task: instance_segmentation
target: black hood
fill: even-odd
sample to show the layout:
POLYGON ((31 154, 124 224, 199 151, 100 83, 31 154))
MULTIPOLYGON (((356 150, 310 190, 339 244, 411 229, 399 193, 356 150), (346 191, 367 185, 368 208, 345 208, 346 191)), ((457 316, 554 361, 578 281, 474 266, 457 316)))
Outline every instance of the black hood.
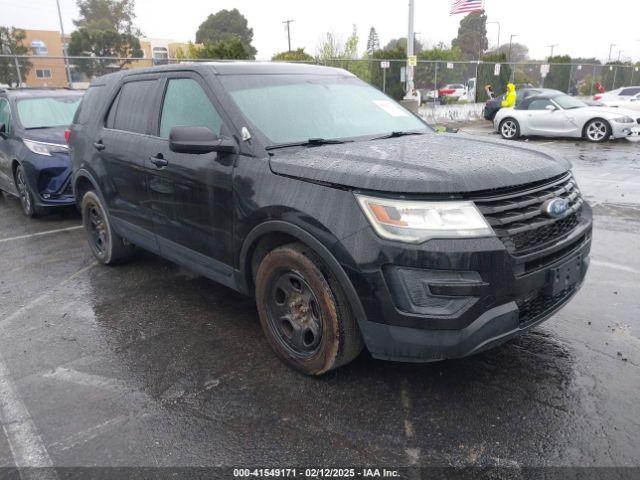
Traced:
POLYGON ((524 146, 520 143, 488 139, 477 139, 462 135, 429 133, 423 135, 307 148, 293 152, 275 151, 270 163, 272 171, 278 174, 361 189, 405 193, 462 193, 515 186, 548 179, 566 172, 571 166, 568 161, 556 157, 546 150, 524 146))
POLYGON ((23 139, 55 144, 66 145, 66 141, 64 133, 69 127, 64 126, 62 127, 54 127, 38 129, 24 129, 23 139))

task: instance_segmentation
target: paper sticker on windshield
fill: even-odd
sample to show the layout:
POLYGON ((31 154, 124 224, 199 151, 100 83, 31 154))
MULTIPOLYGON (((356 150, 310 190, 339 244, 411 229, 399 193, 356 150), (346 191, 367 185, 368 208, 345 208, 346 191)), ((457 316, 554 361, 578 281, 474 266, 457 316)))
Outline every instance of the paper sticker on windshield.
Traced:
POLYGON ((409 116, 407 112, 392 102, 388 100, 374 100, 373 103, 390 115, 394 117, 405 117, 409 116))

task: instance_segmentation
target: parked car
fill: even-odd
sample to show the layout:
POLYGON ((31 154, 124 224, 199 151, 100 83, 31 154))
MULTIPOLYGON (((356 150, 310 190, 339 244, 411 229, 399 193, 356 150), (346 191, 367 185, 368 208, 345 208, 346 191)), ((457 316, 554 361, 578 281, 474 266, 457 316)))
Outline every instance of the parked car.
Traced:
POLYGON ((640 129, 640 120, 637 113, 629 110, 589 106, 580 100, 565 94, 551 94, 547 93, 528 97, 514 108, 502 109, 497 113, 494 119, 494 127, 505 139, 512 140, 522 136, 567 137, 584 138, 592 142, 603 142, 612 138, 623 138, 638 133, 640 129))
POLYGON ((617 89, 607 92, 601 93, 594 95, 593 100, 601 102, 607 105, 607 102, 622 101, 626 101, 640 93, 640 86, 634 86, 630 87, 621 87, 617 89))
MULTIPOLYGON (((487 101, 483 109, 483 116, 486 120, 493 121, 498 111, 502 108, 501 104, 504 99, 505 95, 503 94, 495 98, 487 101)), ((556 93, 558 94, 563 93, 557 90, 541 88, 525 88, 520 90, 516 89, 516 106, 520 104, 525 99, 533 95, 537 95, 545 93, 556 93)))
POLYGON ((364 345, 375 358, 408 361, 432 361, 466 356, 500 344, 549 318, 577 292, 586 274, 591 238, 591 209, 581 196, 567 161, 525 146, 512 147, 501 140, 477 139, 435 133, 423 120, 345 70, 309 65, 278 63, 230 62, 165 66, 120 72, 93 79, 70 131, 74 191, 80 203, 89 246, 100 263, 113 264, 126 259, 139 247, 160 255, 231 288, 255 298, 260 321, 269 344, 285 363, 307 374, 318 375, 345 364, 357 356, 364 345))
POLYGON ((71 165, 64 133, 71 123, 84 92, 62 89, 8 89, 0 91, 0 190, 19 197, 24 214, 29 217, 35 217, 44 214, 49 208, 75 204, 70 178, 71 174, 71 165))
POLYGON ((438 90, 439 97, 449 97, 458 99, 459 98, 466 94, 466 89, 465 85, 461 84, 447 84, 446 86, 438 90))
POLYGON ((621 97, 617 99, 604 99, 599 102, 608 107, 618 107, 630 110, 640 111, 640 92, 632 96, 627 96, 621 97))

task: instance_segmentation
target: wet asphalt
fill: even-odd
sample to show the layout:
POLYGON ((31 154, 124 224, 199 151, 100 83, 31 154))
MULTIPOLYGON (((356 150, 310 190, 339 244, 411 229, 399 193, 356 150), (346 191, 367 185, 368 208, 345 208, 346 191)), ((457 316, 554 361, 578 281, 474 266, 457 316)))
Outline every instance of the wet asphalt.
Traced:
MULTIPOLYGON (((640 144, 625 140, 596 145, 573 141, 529 140, 569 157, 584 195, 594 206, 595 226, 591 265, 585 286, 568 306, 532 332, 493 350, 467 359, 422 365, 397 364, 373 360, 366 352, 350 365, 320 378, 307 378, 279 363, 263 338, 253 301, 149 253, 125 265, 114 267, 96 266, 85 240, 78 214, 72 209, 32 221, 22 217, 17 199, 0 196, 0 410, 4 409, 3 427, 0 431, 0 466, 50 465, 61 466, 409 466, 640 466, 640 144)), ((491 136, 489 127, 480 124, 463 127, 463 135, 491 136)))

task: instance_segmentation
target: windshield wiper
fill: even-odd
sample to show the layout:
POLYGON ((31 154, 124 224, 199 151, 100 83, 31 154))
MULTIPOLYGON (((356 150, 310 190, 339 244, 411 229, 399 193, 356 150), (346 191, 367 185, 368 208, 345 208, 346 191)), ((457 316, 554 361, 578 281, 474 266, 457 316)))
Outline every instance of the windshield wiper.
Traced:
POLYGON ((379 140, 383 139, 396 138, 404 136, 413 135, 422 135, 426 132, 412 131, 394 131, 390 133, 382 136, 373 138, 372 140, 379 140))
POLYGON ((304 146, 308 147, 313 146, 317 146, 335 144, 341 144, 349 142, 352 142, 352 140, 327 139, 321 138, 311 138, 306 141, 287 143, 271 145, 266 147, 266 150, 271 150, 290 147, 299 146, 304 146))

